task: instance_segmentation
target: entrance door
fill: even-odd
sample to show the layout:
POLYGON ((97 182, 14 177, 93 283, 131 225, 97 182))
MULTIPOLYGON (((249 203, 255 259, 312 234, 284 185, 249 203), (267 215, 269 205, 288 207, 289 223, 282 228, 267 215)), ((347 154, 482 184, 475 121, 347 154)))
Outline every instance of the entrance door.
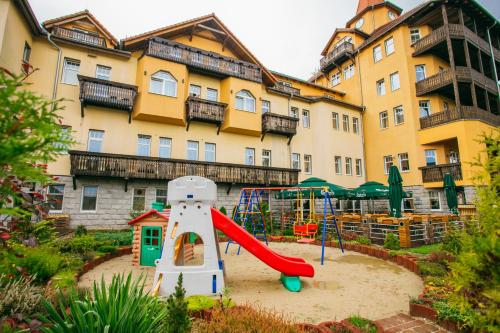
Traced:
POLYGON ((161 258, 161 246, 162 228, 160 227, 146 226, 142 228, 141 253, 141 257, 140 264, 144 266, 155 266, 155 260, 161 258))

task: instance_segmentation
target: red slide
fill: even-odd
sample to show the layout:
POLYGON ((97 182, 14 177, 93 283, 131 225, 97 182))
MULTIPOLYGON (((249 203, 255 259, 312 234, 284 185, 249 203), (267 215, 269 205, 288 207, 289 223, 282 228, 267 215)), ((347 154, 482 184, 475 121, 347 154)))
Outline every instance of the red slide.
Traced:
POLYGON ((213 208, 211 210, 212 222, 216 228, 235 241, 248 251, 272 268, 283 273, 288 276, 297 276, 314 277, 314 270, 313 266, 307 263, 301 258, 288 257, 277 254, 264 244, 262 243, 228 217, 213 208))

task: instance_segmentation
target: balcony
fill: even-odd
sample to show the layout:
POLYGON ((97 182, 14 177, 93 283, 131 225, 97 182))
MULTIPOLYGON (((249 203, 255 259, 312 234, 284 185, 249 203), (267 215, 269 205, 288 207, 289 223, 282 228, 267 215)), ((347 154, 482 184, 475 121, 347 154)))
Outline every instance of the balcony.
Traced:
POLYGON ((458 109, 455 109, 439 112, 426 117, 420 118, 420 128, 423 129, 437 126, 460 120, 478 120, 484 122, 493 126, 500 126, 500 116, 489 112, 480 108, 476 108, 471 106, 463 106, 458 109))
POLYGON ((262 115, 262 135, 261 139, 262 141, 267 133, 282 135, 289 138, 288 145, 293 137, 297 131, 298 118, 267 112, 262 115))
POLYGON ((71 174, 74 178, 83 176, 115 178, 128 180, 133 179, 166 180, 171 180, 183 176, 194 175, 208 178, 218 183, 285 186, 296 184, 298 180, 298 174, 300 170, 290 169, 252 166, 224 163, 217 163, 149 157, 100 153, 94 153, 82 151, 69 151, 71 166, 71 174))
POLYGON ((81 116, 84 117, 84 106, 91 105, 121 110, 129 112, 129 123, 130 121, 130 115, 133 109, 135 98, 137 94, 137 88, 136 86, 105 80, 79 75, 77 76, 80 83, 81 116))
POLYGON ((293 95, 298 96, 300 95, 300 89, 287 85, 282 82, 277 82, 274 87, 274 89, 275 89, 282 92, 293 95))
POLYGON ((206 100, 192 96, 190 96, 186 101, 186 110, 187 130, 189 130, 189 126, 191 121, 198 121, 202 122, 213 123, 217 125, 218 128, 217 133, 219 135, 220 127, 224 121, 224 117, 225 111, 227 104, 214 101, 206 100))
POLYGON ((343 62, 348 59, 352 57, 354 53, 354 46, 351 42, 346 42, 336 47, 324 57, 320 61, 320 65, 321 71, 326 72, 330 71, 333 67, 338 66, 343 62))
POLYGON ((52 34, 57 37, 71 40, 77 42, 93 46, 96 46, 106 48, 106 42, 104 38, 95 35, 82 32, 78 31, 57 26, 55 26, 52 31, 52 34))
POLYGON ((223 56, 219 54, 188 46, 168 40, 160 38, 153 38, 148 41, 146 51, 147 55, 184 64, 194 71, 200 71, 206 74, 211 74, 217 77, 222 77, 232 76, 261 83, 262 81, 262 69, 254 64, 236 59, 223 56))
POLYGON ((443 177, 445 173, 451 173, 455 181, 462 180, 462 172, 460 163, 452 163, 448 164, 444 164, 429 166, 421 167, 422 175, 422 179, 424 183, 435 182, 443 182, 443 177))

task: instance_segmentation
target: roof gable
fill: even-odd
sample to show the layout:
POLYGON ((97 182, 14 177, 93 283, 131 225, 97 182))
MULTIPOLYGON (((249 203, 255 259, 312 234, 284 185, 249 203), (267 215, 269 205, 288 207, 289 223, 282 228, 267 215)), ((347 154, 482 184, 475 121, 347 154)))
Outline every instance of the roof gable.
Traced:
POLYGON ((365 39, 369 37, 369 35, 362 31, 357 29, 345 28, 337 28, 332 35, 321 53, 322 56, 325 56, 328 52, 329 49, 331 45, 335 40, 335 38, 338 34, 343 32, 356 34, 360 36, 365 39))
POLYGON ((128 222, 129 225, 133 225, 139 222, 143 219, 150 216, 154 215, 166 221, 168 221, 169 220, 170 210, 166 210, 162 212, 158 212, 157 210, 153 209, 135 218, 128 222))

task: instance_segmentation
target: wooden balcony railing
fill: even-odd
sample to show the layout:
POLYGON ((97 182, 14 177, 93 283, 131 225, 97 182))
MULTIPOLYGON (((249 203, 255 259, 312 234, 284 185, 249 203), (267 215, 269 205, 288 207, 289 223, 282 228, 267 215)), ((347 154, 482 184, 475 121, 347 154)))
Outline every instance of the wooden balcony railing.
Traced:
POLYGON ((426 117, 420 118, 420 128, 423 129, 437 126, 449 123, 454 121, 461 120, 478 120, 484 122, 493 126, 500 126, 500 116, 487 111, 480 108, 476 108, 471 106, 462 106, 458 109, 453 109, 436 113, 426 117))
POLYGON ((297 96, 300 95, 300 89, 296 88, 286 85, 281 82, 277 82, 274 87, 276 89, 283 92, 297 96))
POLYGON ((424 183, 433 182, 443 182, 443 177, 445 173, 451 173, 455 181, 462 180, 462 172, 460 163, 451 163, 449 164, 442 164, 438 165, 421 167, 422 174, 422 178, 424 183))
POLYGON ((97 46, 106 48, 106 42, 104 38, 94 35, 74 30, 56 26, 52 30, 52 34, 57 37, 59 37, 72 40, 77 42, 82 43, 89 45, 97 46))
POLYGON ((204 122, 213 123, 218 125, 218 134, 220 129, 220 126, 224 121, 225 110, 227 106, 227 104, 219 102, 207 100, 191 96, 190 95, 186 101, 186 111, 187 129, 189 129, 189 125, 191 121, 199 121, 204 122))
POLYGON ((263 135, 262 138, 268 133, 276 134, 281 135, 287 136, 290 140, 296 134, 297 130, 298 118, 267 112, 262 115, 262 131, 263 135))
POLYGON ((351 42, 346 42, 336 47, 324 57, 320 61, 320 67, 322 71, 327 71, 331 68, 336 64, 340 65, 341 62, 348 58, 352 56, 354 52, 354 46, 351 42))
POLYGON ((170 180, 182 176, 193 175, 205 177, 219 183, 286 186, 296 184, 298 180, 298 174, 300 170, 281 168, 262 167, 223 163, 217 163, 148 157, 100 153, 94 153, 82 151, 69 151, 71 164, 71 175, 75 177, 85 176, 119 178, 128 180, 130 179, 170 180))
POLYGON ((233 76, 257 82, 262 82, 262 71, 260 67, 248 62, 223 56, 219 54, 192 47, 168 40, 156 37, 152 39, 147 43, 146 54, 150 56, 182 63, 194 68, 214 73, 221 76, 233 76))

